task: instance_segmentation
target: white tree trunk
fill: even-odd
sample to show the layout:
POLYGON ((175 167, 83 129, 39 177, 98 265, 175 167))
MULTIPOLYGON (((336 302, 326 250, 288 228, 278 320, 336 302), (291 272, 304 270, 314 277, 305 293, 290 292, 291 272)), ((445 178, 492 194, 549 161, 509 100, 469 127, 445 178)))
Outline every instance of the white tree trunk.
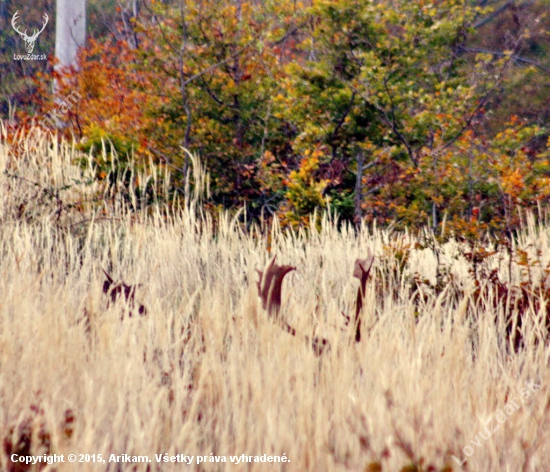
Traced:
POLYGON ((86 0, 57 0, 56 37, 55 53, 56 57, 59 61, 59 66, 65 67, 75 65, 78 48, 84 46, 86 35, 86 0))

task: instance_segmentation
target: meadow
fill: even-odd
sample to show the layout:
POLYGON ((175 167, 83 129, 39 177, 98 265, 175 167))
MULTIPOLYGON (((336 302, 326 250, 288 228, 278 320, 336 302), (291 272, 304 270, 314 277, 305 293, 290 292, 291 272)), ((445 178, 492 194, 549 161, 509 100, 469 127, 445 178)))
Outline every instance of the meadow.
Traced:
MULTIPOLYGON (((60 144, 43 133, 22 134, 17 142, 0 141, 0 418, 2 470, 271 471, 550 471, 550 378, 544 289, 550 254, 550 231, 543 218, 526 215, 523 230, 514 237, 511 256, 488 240, 483 243, 487 253, 475 274, 464 242, 454 238, 425 245, 421 237, 377 227, 354 229, 323 215, 320 227, 283 232, 276 221, 271 225, 242 225, 242 215, 220 214, 215 218, 200 210, 200 191, 187 190, 179 205, 139 205, 140 193, 125 194, 122 181, 96 180, 93 166, 78 164, 79 154, 70 144, 60 144), (256 285, 258 274, 276 254, 278 263, 297 267, 283 279, 281 316, 296 329, 296 337, 282 329, 263 311, 256 285), (353 275, 355 261, 372 251, 375 262, 364 293, 361 342, 355 342, 353 326, 346 326, 344 314, 353 313, 359 282, 353 275), (503 280, 524 281, 528 270, 530 303, 522 305, 511 297, 500 299, 495 284, 485 283, 481 274, 494 272, 503 280), (142 317, 122 298, 111 304, 103 291, 106 270, 115 280, 136 286, 135 299, 147 309, 142 317), (65 463, 30 467, 10 461, 11 455, 64 454, 65 463), (506 316, 520 310, 522 315, 521 344, 516 347, 507 333, 506 316), (230 456, 284 456, 287 462, 230 462, 230 456), (107 462, 68 463, 68 454, 100 454, 107 462), (331 346, 318 356, 304 338, 324 337, 331 346), (109 462, 111 455, 149 456, 151 463, 109 462), (155 455, 194 456, 191 465, 157 461, 155 455), (438 287, 437 266, 444 274, 438 287), (228 462, 211 462, 214 455, 228 462)), ((169 178, 167 169, 151 172, 131 174, 131 181, 157 196, 169 178)))

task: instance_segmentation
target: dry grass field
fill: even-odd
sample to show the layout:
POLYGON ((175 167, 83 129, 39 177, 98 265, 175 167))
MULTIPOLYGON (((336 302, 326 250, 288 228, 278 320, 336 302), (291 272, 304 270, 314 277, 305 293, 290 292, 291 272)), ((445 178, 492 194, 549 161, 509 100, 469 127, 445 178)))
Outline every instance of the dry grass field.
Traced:
MULTIPOLYGON (((113 471, 228 471, 550 471, 550 350, 544 320, 546 298, 523 308, 522 347, 514 349, 504 327, 505 314, 519 310, 516 304, 498 300, 491 285, 477 295, 470 265, 459 242, 451 241, 432 249, 418 247, 413 236, 375 228, 364 228, 359 234, 324 217, 321 231, 282 232, 278 227, 247 229, 234 218, 222 216, 215 223, 188 201, 181 211, 163 212, 161 204, 140 212, 138 196, 124 197, 116 182, 111 185, 91 182, 94 169, 75 165, 76 151, 36 132, 22 137, 15 143, 0 143, 0 470, 113 471), (275 254, 279 263, 297 267, 283 279, 281 315, 296 331, 296 337, 277 326, 262 308, 256 286, 257 270, 263 270, 275 254), (355 259, 366 257, 369 250, 376 256, 363 301, 361 342, 355 343, 353 326, 347 326, 343 314, 353 314, 359 282, 353 275, 355 259), (121 296, 113 304, 103 291, 106 269, 114 279, 135 286, 135 300, 148 310, 143 317, 121 296), (11 456, 64 454, 64 463, 33 467, 11 461, 11 456), (436 250, 450 285, 435 291, 436 250), (305 338, 324 337, 331 345, 318 357, 305 338), (164 454, 194 456, 191 464, 156 461, 164 454), (95 462, 68 463, 68 454, 95 454, 95 462), (253 462, 263 455, 284 457, 287 462, 253 462), (152 462, 134 464, 122 461, 144 455, 152 462), (231 463, 231 456, 250 456, 251 462, 231 463), (426 280, 416 291, 409 288, 414 278, 426 280)), ((533 284, 544 279, 544 269, 550 260, 550 230, 527 218, 524 230, 517 238, 516 246, 541 260, 532 266, 533 284)), ((509 268, 497 252, 483 263, 520 279, 525 267, 515 262, 509 268)), ((164 181, 135 176, 130 177, 157 191, 164 181)))

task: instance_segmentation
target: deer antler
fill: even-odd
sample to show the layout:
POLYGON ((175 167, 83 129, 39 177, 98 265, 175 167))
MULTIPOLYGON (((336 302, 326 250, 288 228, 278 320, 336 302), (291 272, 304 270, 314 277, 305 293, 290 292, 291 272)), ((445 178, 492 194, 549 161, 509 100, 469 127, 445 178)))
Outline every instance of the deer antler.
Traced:
MULTIPOLYGON (((131 309, 129 313, 130 318, 132 315, 132 310, 135 306, 135 296, 136 290, 139 285, 128 285, 122 281, 115 284, 112 277, 102 268, 107 280, 103 283, 103 293, 110 297, 110 303, 115 303, 121 296, 130 305, 131 309)), ((141 316, 146 315, 147 311, 144 305, 138 304, 139 306, 138 311, 141 316)))
POLYGON ((358 290, 356 302, 355 325, 356 328, 355 341, 360 343, 361 337, 361 322, 360 315, 363 304, 363 300, 365 292, 367 279, 368 279, 374 260, 374 257, 369 248, 367 259, 356 259, 354 269, 353 276, 360 280, 360 285, 358 290))

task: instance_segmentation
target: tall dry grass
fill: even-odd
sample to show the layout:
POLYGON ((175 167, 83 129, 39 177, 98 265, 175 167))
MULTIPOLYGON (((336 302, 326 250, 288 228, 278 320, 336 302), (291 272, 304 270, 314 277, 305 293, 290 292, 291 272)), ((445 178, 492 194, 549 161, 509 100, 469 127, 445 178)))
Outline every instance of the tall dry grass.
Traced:
MULTIPOLYGON (((541 324, 533 312, 525 326, 525 348, 516 353, 508 349, 499 313, 473 301, 467 261, 456 255, 460 244, 452 242, 440 248, 461 291, 426 292, 420 302, 412 297, 405 280, 415 272, 429 279, 436 275, 433 251, 413 249, 404 270, 396 272, 389 247, 415 243, 413 236, 367 227, 358 236, 349 228, 339 229, 325 216, 322 231, 282 233, 275 224, 266 235, 254 227, 246 232, 236 220, 224 215, 214 224, 187 205, 181 211, 163 212, 161 206, 138 212, 112 188, 108 198, 96 200, 102 184, 88 183, 94 169, 75 165, 76 151, 35 131, 14 143, 4 139, 0 145, 0 417, 3 444, 0 469, 9 470, 8 450, 67 455, 71 453, 149 455, 152 464, 57 464, 55 470, 169 470, 332 471, 399 470, 550 471, 549 391, 550 383, 548 343, 534 341, 541 324), (332 348, 318 358, 300 336, 293 337, 270 322, 257 296, 255 269, 263 269, 274 253, 280 262, 298 267, 285 278, 281 314, 299 333, 327 338, 332 348), (353 326, 345 327, 341 311, 351 314, 359 281, 352 277, 355 258, 365 256, 370 248, 376 257, 363 308, 363 337, 355 344, 353 326), (135 297, 147 307, 147 316, 121 317, 123 302, 107 307, 102 267, 129 284, 142 283, 135 297), (227 456, 228 464, 156 464, 154 453, 227 456), (519 406, 489 439, 480 438, 488 419, 515 399, 519 406), (283 455, 289 457, 289 464, 229 463, 229 455, 283 455), (521 402, 525 380, 541 386, 521 402), (464 459, 463 447, 470 446, 474 452, 461 467, 451 458, 464 459)), ((546 261, 550 258, 549 230, 529 224, 517 243, 525 248, 534 243, 546 261)))

